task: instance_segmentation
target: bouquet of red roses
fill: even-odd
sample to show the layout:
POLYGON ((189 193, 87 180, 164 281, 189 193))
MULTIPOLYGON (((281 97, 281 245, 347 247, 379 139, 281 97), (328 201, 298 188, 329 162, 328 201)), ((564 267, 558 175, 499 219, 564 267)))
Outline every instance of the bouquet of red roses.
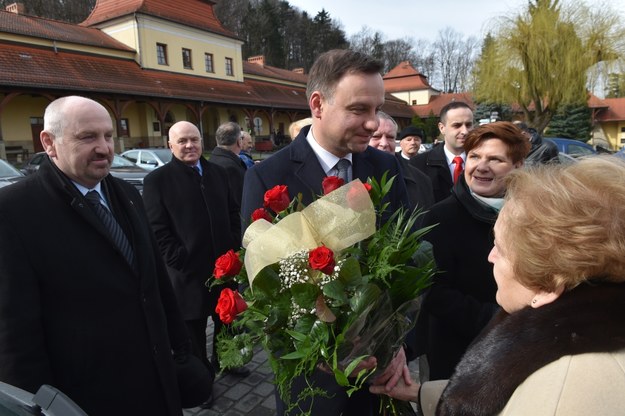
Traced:
MULTIPOLYGON (((365 185, 358 180, 345 184, 338 177, 327 177, 323 183, 324 195, 305 208, 301 202, 301 195, 290 201, 286 186, 276 186, 265 193, 264 207, 253 212, 253 221, 246 231, 242 249, 237 253, 231 250, 217 260, 211 285, 235 280, 247 288, 242 295, 227 288, 222 291, 216 310, 224 323, 233 323, 234 331, 221 333, 218 342, 218 353, 223 367, 237 367, 251 360, 254 345, 261 344, 268 353, 279 393, 287 405, 293 408, 298 403, 289 403, 291 382, 297 376, 309 376, 318 366, 333 373, 338 384, 347 388, 349 394, 362 387, 374 372, 362 370, 354 378, 352 372, 364 358, 374 355, 381 369, 385 367, 399 349, 407 333, 414 325, 420 304, 420 294, 430 283, 434 270, 431 248, 420 240, 427 230, 413 230, 419 213, 394 212, 382 226, 376 226, 382 212, 388 207, 383 202, 394 178, 387 181, 385 174, 381 181, 370 180, 365 185)), ((324 393, 313 387, 298 400, 324 393)), ((392 401, 387 403, 389 412, 398 414, 392 401)))

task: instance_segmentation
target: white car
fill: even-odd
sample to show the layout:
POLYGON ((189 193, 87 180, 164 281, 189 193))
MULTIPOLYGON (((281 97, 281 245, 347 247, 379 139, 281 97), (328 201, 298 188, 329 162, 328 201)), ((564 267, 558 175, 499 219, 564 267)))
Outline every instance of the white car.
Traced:
POLYGON ((170 161, 172 157, 172 153, 170 149, 162 148, 149 148, 145 149, 135 149, 126 151, 120 154, 121 156, 142 168, 149 170, 153 170, 164 165, 170 161))

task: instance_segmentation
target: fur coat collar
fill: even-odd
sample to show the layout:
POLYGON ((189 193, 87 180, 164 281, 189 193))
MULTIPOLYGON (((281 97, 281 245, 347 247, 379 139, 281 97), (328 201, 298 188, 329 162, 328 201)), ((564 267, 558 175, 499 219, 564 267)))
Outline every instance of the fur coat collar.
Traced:
POLYGON ((593 284, 587 283, 567 292, 554 302, 536 309, 528 307, 512 314, 499 312, 470 347, 457 367, 439 402, 436 415, 494 415, 501 412, 517 387, 532 373, 564 356, 596 352, 612 352, 625 348, 625 284, 593 284))

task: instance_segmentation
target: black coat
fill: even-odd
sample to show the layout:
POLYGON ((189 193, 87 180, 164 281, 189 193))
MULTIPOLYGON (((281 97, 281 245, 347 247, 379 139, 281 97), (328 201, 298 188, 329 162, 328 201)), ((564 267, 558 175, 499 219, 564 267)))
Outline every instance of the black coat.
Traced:
POLYGON ((203 319, 213 313, 219 291, 213 290, 209 291, 205 284, 212 275, 216 259, 230 249, 237 250, 240 246, 240 222, 237 204, 228 184, 230 179, 224 169, 201 158, 200 162, 203 169, 202 178, 193 169, 174 157, 168 164, 153 171, 145 177, 143 196, 148 216, 160 248, 185 320, 203 319))
POLYGON ((396 158, 398 159, 404 178, 411 208, 415 209, 426 210, 430 208, 435 203, 432 183, 430 178, 414 166, 406 159, 401 156, 401 152, 396 152, 396 158))
POLYGON ((435 202, 438 202, 448 197, 454 184, 444 151, 444 144, 440 144, 435 146, 430 150, 426 152, 418 154, 410 160, 410 164, 416 167, 430 178, 433 188, 435 202))
POLYGON ((467 347, 489 321, 498 308, 495 299, 497 289, 491 265, 487 259, 494 242, 493 228, 497 215, 496 211, 475 199, 471 194, 462 175, 453 190, 451 196, 431 207, 423 221, 424 226, 438 224, 424 238, 432 243, 435 260, 439 271, 435 276, 433 284, 425 298, 423 314, 418 323, 427 327, 428 339, 427 351, 431 380, 449 378, 467 347))
MULTIPOLYGON (((322 180, 326 176, 313 150, 306 139, 310 126, 305 126, 293 142, 266 160, 248 169, 245 178, 241 214, 244 225, 248 225, 253 211, 263 206, 264 193, 276 185, 286 185, 291 199, 301 192, 304 205, 310 204, 317 195, 322 195, 322 180)), ((406 190, 402 174, 397 160, 387 153, 368 147, 363 153, 352 153, 352 175, 354 179, 360 179, 364 184, 370 176, 380 179, 384 172, 388 170, 388 177, 398 176, 387 198, 390 203, 389 212, 393 212, 401 207, 409 207, 406 190)))
POLYGON ((237 204, 240 206, 243 189, 243 183, 245 174, 247 167, 244 161, 232 151, 218 147, 215 147, 212 152, 210 157, 210 161, 224 168, 228 175, 231 192, 235 195, 237 204))
POLYGON ((37 173, 14 185, 0 190, 0 380, 33 392, 46 382, 60 389, 91 415, 182 415, 171 350, 188 349, 189 340, 163 263, 144 211, 142 200, 134 187, 109 175, 102 182, 116 216, 131 242, 137 264, 137 273, 132 269, 110 239, 106 230, 90 205, 71 182, 50 161, 45 161, 37 173))
MULTIPOLYGON (((314 199, 315 195, 322 195, 322 180, 326 176, 314 152, 306 139, 310 127, 306 126, 292 143, 266 160, 248 169, 245 177, 242 210, 243 220, 249 219, 254 210, 263 206, 263 198, 265 191, 277 185, 287 185, 291 199, 301 192, 304 204, 309 205, 314 199)), ((376 398, 365 389, 359 391, 348 399, 344 388, 340 387, 332 376, 317 370, 310 378, 316 385, 330 394, 331 398, 315 397, 312 414, 329 416, 342 414, 346 416, 352 415, 365 416, 371 414, 373 408, 377 410, 376 398)), ((403 178, 397 160, 387 153, 368 147, 364 153, 353 153, 353 177, 365 182, 371 175, 379 180, 385 171, 389 172, 388 176, 397 176, 389 196, 390 208, 391 212, 408 205, 403 178)), ((296 400, 298 392, 308 386, 301 376, 294 380, 292 389, 293 395, 292 400, 296 400)), ((278 414, 283 415, 282 403, 278 402, 278 414)), ((308 409, 310 401, 301 404, 303 409, 308 409)))

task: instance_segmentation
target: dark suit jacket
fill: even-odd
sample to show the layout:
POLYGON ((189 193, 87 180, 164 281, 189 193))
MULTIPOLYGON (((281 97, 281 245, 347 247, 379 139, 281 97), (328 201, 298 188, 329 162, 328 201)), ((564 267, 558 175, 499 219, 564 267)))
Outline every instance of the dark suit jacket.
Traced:
POLYGON ((478 202, 472 195, 462 175, 449 197, 433 206, 425 215, 423 226, 438 224, 424 238, 432 243, 434 256, 439 272, 435 275, 434 282, 425 298, 423 314, 418 325, 427 324, 429 337, 427 351, 431 379, 448 379, 469 345, 489 321, 498 308, 495 299, 497 288, 493 274, 493 267, 488 261, 488 255, 494 244, 493 227, 497 217, 497 211, 478 202))
POLYGON ((224 169, 202 158, 200 160, 203 170, 202 178, 194 170, 174 157, 168 164, 153 171, 145 177, 143 195, 148 216, 160 248, 185 320, 203 319, 213 314, 219 290, 209 291, 205 283, 213 274, 215 259, 230 249, 237 250, 240 246, 240 221, 237 204, 228 184, 228 175, 224 169))
POLYGON ((236 198, 237 205, 241 205, 241 197, 243 189, 243 184, 245 173, 247 169, 245 162, 234 153, 232 151, 218 147, 215 147, 212 152, 210 157, 210 161, 224 168, 228 174, 230 187, 231 191, 236 198))
POLYGON ((444 144, 435 145, 431 150, 417 155, 410 160, 410 164, 416 167, 430 178, 433 188, 435 202, 438 202, 446 198, 450 195, 453 184, 453 179, 449 170, 446 157, 444 151, 444 144))
MULTIPOLYGON (((248 225, 253 211, 263 206, 264 193, 276 185, 287 185, 290 197, 294 198, 298 193, 302 193, 304 204, 308 205, 314 200, 316 195, 322 195, 322 180, 326 176, 315 154, 305 138, 311 126, 306 126, 293 142, 266 160, 248 169, 245 178, 241 214, 244 226, 248 225)), ((393 212, 401 207, 409 207, 402 174, 397 160, 388 154, 368 146, 364 153, 353 153, 352 178, 357 178, 364 182, 370 177, 374 177, 379 180, 385 171, 389 172, 388 177, 398 176, 388 196, 390 204, 389 211, 393 212)))
POLYGON ((398 159, 404 178, 407 190, 408 198, 412 209, 426 210, 434 204, 434 197, 432 183, 429 177, 414 166, 409 163, 409 161, 401 156, 401 152, 396 152, 396 158, 398 159))
MULTIPOLYGON (((292 143, 266 160, 249 169, 245 177, 242 208, 242 219, 248 223, 252 212, 263 205, 264 192, 276 185, 287 185, 291 199, 301 192, 304 204, 309 205, 314 199, 315 195, 322 195, 322 180, 326 176, 314 152, 306 140, 306 136, 310 127, 306 126, 292 143)), ((377 409, 376 399, 365 389, 348 398, 344 389, 336 384, 333 376, 318 371, 311 377, 317 386, 326 390, 333 397, 329 398, 315 398, 312 414, 330 416, 339 414, 365 416, 371 414, 372 409, 377 409)), ((398 175, 389 196, 390 212, 408 205, 404 181, 397 161, 393 156, 368 146, 366 151, 360 154, 353 154, 353 177, 365 182, 368 177, 373 176, 379 180, 385 171, 389 171, 389 176, 398 175)), ((307 386, 301 377, 294 380, 292 401, 297 398, 297 392, 307 386)), ((284 411, 282 402, 278 401, 278 414, 282 415, 284 411)), ((310 404, 304 403, 302 408, 307 409, 310 404)))
POLYGON ((189 349, 189 340, 163 263, 144 211, 142 199, 134 187, 109 175, 103 181, 110 203, 134 250, 137 267, 136 273, 116 248, 94 210, 70 181, 50 161, 45 161, 37 173, 14 185, 0 190, 0 380, 33 392, 46 382, 60 389, 91 415, 182 415, 171 350, 189 349))

